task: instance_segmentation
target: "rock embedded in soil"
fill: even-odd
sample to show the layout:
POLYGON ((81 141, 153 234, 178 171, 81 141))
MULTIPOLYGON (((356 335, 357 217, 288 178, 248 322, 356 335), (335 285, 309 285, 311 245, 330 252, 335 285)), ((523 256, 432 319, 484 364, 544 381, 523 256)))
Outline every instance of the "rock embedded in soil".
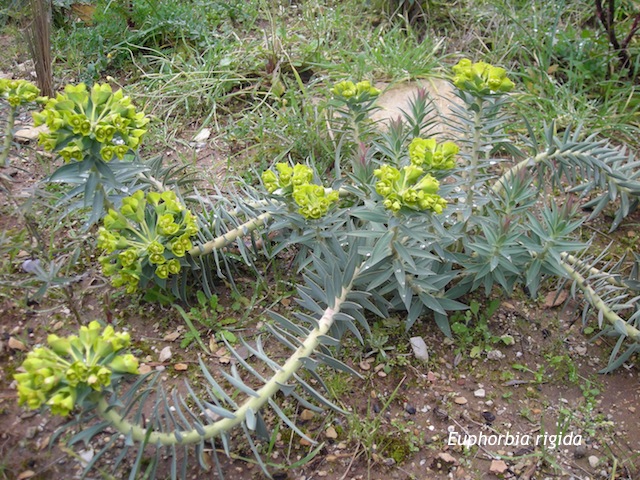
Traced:
POLYGON ((588 457, 588 459, 589 465, 593 468, 594 468, 598 465, 599 461, 599 459, 597 456, 593 455, 592 455, 588 457))
POLYGON ((429 355, 426 343, 422 337, 417 336, 410 338, 410 343, 414 354, 416 358, 426 363, 429 359, 429 355))
POLYGON ((483 417, 488 424, 491 424, 494 420, 495 422, 496 417, 494 414, 488 411, 484 411, 482 414, 483 417))
POLYGON ((488 352, 487 353, 487 359, 490 360, 499 360, 506 357, 505 356, 500 350, 492 350, 488 352))
POLYGON ((582 445, 578 445, 574 451, 574 458, 579 459, 584 458, 586 455, 586 447, 582 445))
POLYGON ((486 395, 485 389, 481 388, 474 391, 474 396, 480 398, 484 398, 486 395))

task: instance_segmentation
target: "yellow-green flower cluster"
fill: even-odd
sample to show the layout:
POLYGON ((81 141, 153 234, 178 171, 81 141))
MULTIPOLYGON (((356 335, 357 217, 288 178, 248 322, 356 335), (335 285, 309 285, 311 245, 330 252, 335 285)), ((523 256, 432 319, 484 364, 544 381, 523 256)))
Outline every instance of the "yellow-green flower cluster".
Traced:
POLYGON ((278 163, 274 166, 278 172, 278 176, 273 170, 266 170, 262 175, 262 179, 265 187, 269 193, 280 193, 282 194, 291 193, 296 186, 307 184, 313 179, 313 172, 311 168, 302 164, 297 164, 293 167, 286 163, 278 163))
POLYGON ((31 82, 24 80, 13 80, 2 78, 0 78, 0 98, 6 99, 10 106, 15 108, 24 104, 36 101, 40 94, 40 90, 31 82))
POLYGON ((261 176, 267 192, 285 196, 291 196, 297 205, 299 213, 308 219, 318 219, 326 215, 330 207, 339 200, 339 192, 331 190, 327 191, 322 185, 312 184, 313 172, 311 168, 302 164, 297 164, 292 167, 286 163, 277 163, 275 167, 278 173, 267 169, 261 176))
POLYGON ((137 112, 129 97, 124 96, 121 90, 114 92, 109 84, 95 84, 89 91, 84 83, 76 86, 67 85, 63 94, 58 94, 55 99, 48 99, 43 111, 32 114, 36 125, 46 124, 50 132, 40 133, 39 142, 47 151, 57 151, 65 161, 82 160, 89 154, 99 155, 103 161, 110 161, 115 157, 122 159, 129 150, 135 150, 139 145, 141 137, 146 133, 145 127, 149 120, 142 112, 137 112))
POLYGON ((423 168, 428 171, 433 170, 441 170, 454 168, 456 164, 456 156, 459 152, 459 148, 455 143, 448 141, 438 145, 435 139, 430 139, 414 138, 409 145, 409 157, 412 164, 423 168))
POLYGON ((137 191, 131 196, 123 199, 120 211, 110 209, 104 220, 98 234, 98 247, 105 250, 107 254, 99 258, 105 275, 112 277, 112 284, 117 287, 126 286, 127 293, 133 293, 137 290, 142 275, 149 277, 154 275, 163 280, 180 272, 181 268, 180 260, 193 246, 191 239, 199 232, 196 216, 181 203, 174 192, 168 191, 161 193, 137 191))
POLYGON ((512 90, 515 85, 507 76, 506 70, 502 68, 493 66, 485 62, 479 62, 473 63, 468 59, 463 59, 452 68, 454 75, 453 82, 456 87, 474 94, 478 94, 483 95, 499 93, 506 93, 512 90))
POLYGON ((446 201, 438 195, 439 183, 432 175, 426 174, 424 169, 415 165, 409 165, 400 170, 384 163, 379 169, 374 170, 374 174, 379 180, 376 184, 376 190, 384 199, 383 203, 384 207, 394 212, 398 212, 404 207, 419 211, 430 210, 440 214, 446 206, 446 201))
POLYGON ((298 213, 309 219, 318 219, 326 215, 330 207, 339 200, 339 193, 333 189, 327 192, 323 186, 312 184, 306 184, 294 187, 293 194, 293 198, 299 208, 298 213))
POLYGON ((46 404, 55 415, 68 415, 75 407, 76 401, 81 394, 93 391, 99 392, 111 385, 113 373, 120 374, 138 374, 138 360, 131 354, 122 354, 121 351, 130 345, 130 335, 125 332, 116 332, 111 325, 103 329, 96 320, 85 326, 81 327, 78 335, 62 337, 52 334, 47 339, 48 347, 39 347, 29 352, 22 365, 24 372, 15 374, 20 405, 26 404, 30 409, 36 409, 46 404))
POLYGON ((345 81, 342 81, 336 84, 331 90, 332 94, 337 97, 341 97, 345 99, 352 99, 360 101, 378 96, 381 92, 380 90, 372 86, 369 81, 362 81, 355 83, 349 80, 345 81))

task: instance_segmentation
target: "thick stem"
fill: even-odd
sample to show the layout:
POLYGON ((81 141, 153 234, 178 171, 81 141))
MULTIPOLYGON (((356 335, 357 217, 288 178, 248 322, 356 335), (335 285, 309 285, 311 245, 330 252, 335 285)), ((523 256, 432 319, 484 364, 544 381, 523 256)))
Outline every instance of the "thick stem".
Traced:
POLYGON ((218 436, 240 424, 245 420, 249 412, 258 412, 303 365, 303 360, 311 355, 319 345, 321 337, 327 334, 334 322, 341 305, 345 300, 352 288, 353 283, 361 268, 357 268, 349 285, 343 288, 339 296, 335 298, 334 307, 325 310, 317 325, 301 345, 289 358, 279 371, 264 384, 257 392, 257 397, 251 397, 233 413, 234 418, 226 418, 204 427, 203 435, 194 429, 186 432, 180 432, 181 441, 176 438, 175 433, 155 432, 148 433, 146 428, 131 423, 120 415, 116 408, 111 408, 107 400, 103 395, 100 400, 97 407, 99 414, 106 420, 110 422, 115 429, 126 435, 130 434, 133 441, 165 445, 181 445, 197 443, 218 436))
POLYGON ((7 123, 3 145, 2 150, 0 153, 0 166, 4 167, 8 166, 8 157, 12 142, 13 138, 13 130, 15 122, 17 107, 11 106, 9 112, 7 119, 7 123))
MULTIPOLYGON (((606 276, 605 281, 610 284, 618 287, 625 288, 624 284, 617 280, 614 275, 602 271, 594 267, 588 267, 587 271, 590 275, 595 276, 606 276)), ((575 267, 575 266, 586 267, 586 265, 579 259, 574 256, 564 252, 560 254, 562 260, 575 267)))
POLYGON ((475 111, 474 122, 474 128, 471 158, 470 169, 468 173, 467 192, 466 205, 473 210, 474 189, 477 176, 477 171, 479 164, 479 160, 481 141, 482 118, 483 100, 478 98, 474 104, 478 107, 475 111))
POLYGON ((507 184, 522 171, 544 160, 553 157, 547 152, 543 152, 534 157, 525 159, 512 167, 503 174, 495 183, 492 188, 493 193, 498 194, 502 192, 507 184))
POLYGON ((604 301, 587 282, 585 278, 571 265, 562 260, 560 264, 567 273, 578 285, 591 305, 602 313, 604 319, 611 325, 624 325, 625 332, 627 337, 636 342, 640 342, 640 331, 625 321, 606 305, 604 301))
POLYGON ((199 245, 191 249, 188 253, 190 256, 195 257, 212 253, 213 251, 227 246, 238 238, 247 234, 255 230, 271 218, 271 213, 265 212, 257 217, 214 239, 202 245, 199 245))

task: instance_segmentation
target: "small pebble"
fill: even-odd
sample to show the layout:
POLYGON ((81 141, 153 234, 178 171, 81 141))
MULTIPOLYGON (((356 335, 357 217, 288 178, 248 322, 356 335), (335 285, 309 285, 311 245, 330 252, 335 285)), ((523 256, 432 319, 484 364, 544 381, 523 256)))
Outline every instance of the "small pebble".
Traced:
POLYGON ((496 417, 494 414, 488 411, 485 411, 482 413, 483 417, 488 424, 491 424, 494 420, 495 422, 496 417))
POLYGON ((589 465, 593 468, 594 468, 598 465, 599 461, 599 459, 597 456, 593 455, 592 455, 588 457, 588 459, 589 465))
POLYGON ((474 396, 480 398, 484 398, 486 395, 485 389, 481 388, 474 391, 474 396))
POLYGON ((413 406, 409 404, 408 403, 405 407, 405 411, 411 415, 417 414, 416 413, 416 408, 413 406))

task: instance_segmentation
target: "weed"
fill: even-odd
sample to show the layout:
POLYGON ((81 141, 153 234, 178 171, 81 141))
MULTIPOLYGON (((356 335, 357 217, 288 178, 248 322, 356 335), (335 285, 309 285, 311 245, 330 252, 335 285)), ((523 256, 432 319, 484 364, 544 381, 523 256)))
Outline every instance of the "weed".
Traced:
POLYGON ((462 313, 457 313, 452 316, 451 330, 455 335, 458 346, 456 350, 456 354, 467 354, 472 358, 479 358, 483 352, 490 351, 495 344, 500 343, 507 345, 511 345, 515 342, 510 335, 495 336, 491 332, 488 325, 488 321, 498 309, 500 305, 500 299, 495 299, 490 301, 485 310, 480 313, 480 304, 474 300, 470 301, 469 309, 462 313))
POLYGON ((220 318, 219 314, 225 311, 224 307, 219 305, 217 295, 213 295, 209 298, 202 292, 198 290, 197 295, 198 306, 190 308, 188 315, 183 315, 183 318, 191 320, 188 323, 189 329, 184 335, 180 345, 182 349, 186 348, 194 341, 202 342, 200 332, 193 327, 193 321, 210 331, 214 331, 216 339, 220 341, 226 341, 232 344, 238 343, 237 337, 232 331, 231 327, 237 323, 237 319, 230 317, 220 318))
POLYGON ((519 363, 514 363, 516 364, 512 364, 512 368, 517 371, 528 373, 534 376, 533 383, 539 384, 546 383, 548 379, 548 376, 545 369, 544 365, 539 365, 537 370, 533 370, 527 366, 519 363))

